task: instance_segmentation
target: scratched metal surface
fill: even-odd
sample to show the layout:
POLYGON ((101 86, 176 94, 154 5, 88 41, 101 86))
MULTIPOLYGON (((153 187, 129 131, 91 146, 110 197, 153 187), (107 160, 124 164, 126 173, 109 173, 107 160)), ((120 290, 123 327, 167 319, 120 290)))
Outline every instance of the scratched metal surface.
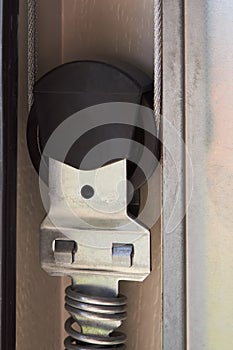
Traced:
MULTIPOLYGON (((233 324, 233 256, 232 252, 233 244, 232 228, 233 224, 233 122, 233 86, 232 82, 233 70, 233 23, 232 19, 233 5, 232 0, 194 0, 185 2, 186 32, 186 140, 192 160, 194 173, 193 184, 193 193, 187 216, 187 232, 188 242, 187 246, 188 310, 188 339, 187 350, 231 350, 233 346, 232 328, 233 324)), ((187 193, 191 191, 190 183, 188 183, 187 193)))
POLYGON ((183 52, 184 43, 183 0, 164 0, 163 3, 163 146, 163 176, 162 183, 163 206, 162 221, 163 251, 163 328, 163 332, 162 337, 164 350, 186 350, 186 319, 185 315, 186 311, 185 288, 185 224, 184 219, 185 187, 185 175, 184 152, 182 142, 185 133, 184 112, 184 50, 183 52))

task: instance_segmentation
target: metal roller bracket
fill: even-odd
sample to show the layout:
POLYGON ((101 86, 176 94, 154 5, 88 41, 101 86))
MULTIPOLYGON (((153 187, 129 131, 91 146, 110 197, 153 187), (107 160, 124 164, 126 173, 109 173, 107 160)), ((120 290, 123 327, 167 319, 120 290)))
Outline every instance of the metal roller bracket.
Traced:
POLYGON ((122 280, 132 280, 141 281, 145 279, 150 272, 150 231, 129 217, 127 213, 127 191, 126 160, 122 160, 95 170, 87 171, 78 170, 70 166, 50 158, 49 163, 49 183, 50 205, 48 214, 41 226, 41 260, 43 268, 52 275, 64 275, 75 276, 83 274, 102 275, 110 276, 117 281, 122 280))

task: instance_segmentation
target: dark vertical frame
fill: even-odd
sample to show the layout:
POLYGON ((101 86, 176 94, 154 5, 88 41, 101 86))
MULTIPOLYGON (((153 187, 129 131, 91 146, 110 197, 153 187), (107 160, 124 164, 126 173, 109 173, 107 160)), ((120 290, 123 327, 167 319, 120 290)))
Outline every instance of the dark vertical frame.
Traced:
POLYGON ((15 349, 16 310, 16 190, 17 168, 17 106, 18 84, 18 11, 19 7, 18 0, 0 0, 1 12, 1 76, 2 74, 0 96, 1 102, 0 121, 1 139, 0 160, 1 158, 0 169, 1 187, 0 191, 1 221, 0 233, 1 241, 1 350, 11 350, 15 349))

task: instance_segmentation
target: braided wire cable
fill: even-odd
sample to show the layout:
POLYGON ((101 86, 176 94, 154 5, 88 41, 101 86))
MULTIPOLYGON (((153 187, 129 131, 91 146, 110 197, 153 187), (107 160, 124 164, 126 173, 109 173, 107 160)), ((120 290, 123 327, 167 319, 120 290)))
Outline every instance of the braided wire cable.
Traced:
POLYGON ((161 89, 162 81, 162 1, 160 0, 154 0, 154 105, 155 119, 157 130, 159 130, 160 123, 161 107, 162 95, 161 97, 162 91, 162 87, 161 89))
POLYGON ((30 109, 33 103, 33 89, 36 77, 37 71, 37 40, 36 42, 37 32, 36 23, 37 5, 36 0, 28 0, 28 108, 30 109))

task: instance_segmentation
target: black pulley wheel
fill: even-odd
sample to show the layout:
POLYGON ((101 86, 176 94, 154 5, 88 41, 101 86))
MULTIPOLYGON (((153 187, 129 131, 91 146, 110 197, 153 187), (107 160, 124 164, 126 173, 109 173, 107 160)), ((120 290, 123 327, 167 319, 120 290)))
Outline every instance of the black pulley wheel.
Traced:
MULTIPOLYGON (((30 156, 35 169, 39 172, 42 153, 50 137, 59 126, 70 117, 89 107, 112 102, 126 102, 153 108, 153 82, 148 76, 138 69, 130 65, 123 63, 112 64, 108 62, 90 61, 77 61, 60 66, 49 72, 36 83, 34 89, 34 102, 28 120, 27 137, 30 156)), ((145 175, 136 162, 128 159, 130 151, 127 147, 121 148, 121 139, 132 140, 141 145, 147 147, 149 151, 159 158, 159 142, 155 135, 159 135, 157 130, 147 131, 137 126, 120 123, 116 119, 116 122, 98 126, 87 131, 73 143, 63 161, 67 164, 79 169, 93 169, 105 165, 98 162, 98 156, 83 163, 86 156, 96 145, 109 140, 119 140, 115 147, 119 152, 111 157, 111 150, 108 150, 111 162, 121 159, 127 159, 127 176, 136 191, 145 183, 146 179, 145 175)), ((45 171, 41 174, 43 182, 47 182, 48 171, 46 169, 46 159, 43 157, 45 171)), ((47 156, 59 160, 59 155, 52 151, 47 156)), ((88 116, 80 120, 83 127, 88 121, 88 116)), ((138 199, 138 194, 134 198, 138 199)))

